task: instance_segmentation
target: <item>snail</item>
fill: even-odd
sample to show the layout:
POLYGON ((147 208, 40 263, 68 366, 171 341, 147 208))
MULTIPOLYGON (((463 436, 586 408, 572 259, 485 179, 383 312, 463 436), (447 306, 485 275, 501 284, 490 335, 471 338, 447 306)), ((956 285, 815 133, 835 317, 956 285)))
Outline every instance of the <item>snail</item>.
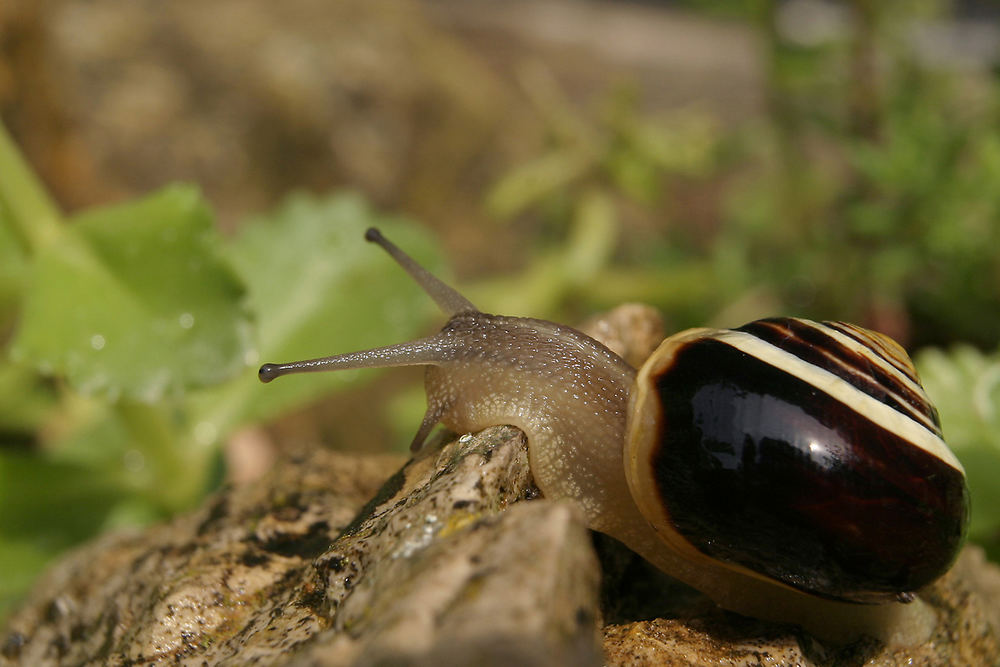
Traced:
POLYGON ((461 434, 500 424, 514 425, 526 433, 533 476, 544 497, 571 500, 581 508, 590 528, 611 535, 666 573, 702 591, 722 607, 755 617, 798 623, 820 636, 847 637, 865 633, 885 638, 902 626, 925 637, 934 615, 914 595, 950 568, 964 539, 970 509, 963 467, 942 439, 940 422, 905 351, 889 337, 851 324, 790 318, 763 319, 733 330, 693 328, 666 338, 637 371, 602 344, 573 328, 537 319, 486 314, 422 267, 373 228, 364 235, 391 255, 451 319, 437 335, 396 345, 292 363, 262 365, 258 376, 264 383, 289 373, 423 364, 428 408, 411 446, 417 451, 437 423, 461 434))

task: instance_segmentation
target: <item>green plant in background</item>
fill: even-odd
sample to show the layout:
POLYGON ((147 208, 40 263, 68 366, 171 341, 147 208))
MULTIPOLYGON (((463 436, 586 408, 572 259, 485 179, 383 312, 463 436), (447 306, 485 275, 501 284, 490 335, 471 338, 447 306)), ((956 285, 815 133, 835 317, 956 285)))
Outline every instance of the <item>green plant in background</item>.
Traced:
POLYGON ((521 74, 522 88, 547 127, 547 144, 539 155, 504 174, 486 196, 486 208, 493 217, 505 221, 524 214, 533 214, 543 233, 559 240, 530 258, 529 265, 521 275, 472 288, 478 298, 500 312, 554 317, 568 301, 582 301, 590 311, 626 301, 646 300, 674 311, 697 300, 711 266, 700 258, 661 245, 660 261, 628 269, 611 265, 629 206, 656 206, 664 197, 664 178, 705 176, 713 172, 720 131, 708 115, 692 111, 675 113, 663 118, 645 118, 639 113, 637 97, 632 89, 624 86, 609 96, 595 116, 574 108, 563 95, 556 82, 541 68, 525 67, 521 74))
POLYGON ((0 383, 0 612, 23 591, 47 560, 64 549, 109 527, 142 523, 193 506, 220 481, 220 445, 237 426, 275 416, 356 381, 349 375, 313 376, 265 390, 255 377, 258 360, 319 356, 331 350, 360 348, 414 334, 431 310, 402 273, 387 270, 382 254, 358 252, 364 228, 377 223, 427 262, 432 252, 429 240, 404 221, 377 217, 358 196, 293 197, 273 214, 247 222, 236 239, 226 240, 215 232, 212 213, 195 188, 176 184, 145 198, 64 218, 0 129, 0 338, 4 343, 0 383))
POLYGON ((727 222, 716 246, 740 282, 759 284, 799 312, 870 322, 919 345, 962 339, 989 348, 1000 338, 1000 196, 1000 88, 994 78, 965 79, 923 63, 900 31, 913 29, 912 7, 899 3, 850 2, 852 29, 811 47, 798 44, 777 28, 776 3, 767 3, 762 21, 769 54, 769 118, 743 137, 753 171, 730 196, 727 222))
POLYGON ((968 345, 957 345, 948 352, 930 347, 917 354, 915 359, 923 384, 939 410, 945 435, 966 469, 973 505, 968 539, 984 545, 992 559, 1000 561, 1000 485, 996 482, 1000 469, 1000 350, 987 355, 968 345))

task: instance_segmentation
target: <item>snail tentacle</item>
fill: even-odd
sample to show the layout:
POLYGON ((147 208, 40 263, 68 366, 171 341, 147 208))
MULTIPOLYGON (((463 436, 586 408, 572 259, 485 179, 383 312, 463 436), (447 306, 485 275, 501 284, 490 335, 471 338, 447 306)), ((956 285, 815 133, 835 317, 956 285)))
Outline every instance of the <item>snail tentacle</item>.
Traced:
POLYGON ((442 281, 428 271, 381 234, 377 228, 372 227, 365 232, 365 239, 380 246, 408 273, 435 302, 447 316, 452 316, 464 312, 474 312, 479 311, 475 306, 453 288, 442 281))
POLYGON ((265 383, 285 375, 304 373, 367 368, 379 368, 435 364, 446 358, 448 354, 440 344, 443 338, 439 335, 418 340, 355 352, 287 363, 270 363, 262 365, 258 372, 259 379, 265 383))

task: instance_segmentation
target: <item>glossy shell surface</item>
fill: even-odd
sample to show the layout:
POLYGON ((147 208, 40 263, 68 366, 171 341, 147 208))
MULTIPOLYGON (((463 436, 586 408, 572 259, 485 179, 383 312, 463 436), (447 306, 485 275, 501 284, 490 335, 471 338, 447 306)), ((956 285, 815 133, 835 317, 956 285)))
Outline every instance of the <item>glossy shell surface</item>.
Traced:
POLYGON ((784 318, 754 322, 735 330, 692 330, 667 339, 640 374, 629 426, 626 465, 630 484, 642 511, 663 539, 692 559, 706 559, 819 596, 861 602, 880 602, 904 596, 939 577, 952 564, 963 539, 968 517, 968 494, 961 465, 943 442, 937 415, 919 384, 909 358, 893 340, 850 324, 784 318))

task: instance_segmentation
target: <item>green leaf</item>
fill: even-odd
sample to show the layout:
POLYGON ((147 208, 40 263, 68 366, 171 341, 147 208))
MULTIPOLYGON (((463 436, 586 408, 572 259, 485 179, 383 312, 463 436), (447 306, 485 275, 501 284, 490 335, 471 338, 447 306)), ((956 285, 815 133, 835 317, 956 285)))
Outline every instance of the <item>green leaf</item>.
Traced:
POLYGON ((567 282, 585 285, 592 279, 594 275, 608 264, 616 244, 619 225, 613 201, 606 192, 596 189, 589 189, 579 197, 569 240, 562 252, 564 258, 562 263, 567 282))
POLYGON ((15 365, 7 364, 0 367, 0 442, 6 434, 28 434, 39 431, 57 403, 55 392, 51 386, 28 369, 15 365))
MULTIPOLYGON (((410 339, 421 330, 421 326, 435 310, 433 303, 382 250, 364 241, 364 231, 371 226, 379 226, 387 236, 435 273, 441 263, 432 251, 432 241, 411 223, 376 215, 359 196, 348 194, 320 197, 301 194, 292 197, 272 215, 249 221, 231 247, 231 260, 247 284, 249 301, 258 319, 259 362, 283 362, 367 348, 410 339)), ((267 419, 358 380, 373 377, 371 370, 300 375, 264 385, 257 380, 256 365, 236 382, 199 393, 194 426, 202 434, 225 431, 245 421, 267 419)))
POLYGON ((21 154, 4 126, 0 122, 0 207, 3 211, 4 222, 28 251, 37 250, 62 233, 61 213, 41 182, 21 154))
POLYGON ((494 186, 488 195, 486 205, 488 210, 497 217, 503 219, 512 217, 521 213, 524 209, 537 204, 546 197, 568 187, 594 166, 592 157, 587 151, 576 149, 564 149, 545 154, 540 157, 510 171, 494 186))
POLYGON ((0 534, 0 571, 3 575, 0 579, 0 623, 2 623, 6 614, 14 609, 16 604, 29 590, 36 578, 44 569, 55 553, 29 540, 11 540, 0 534))
POLYGON ((62 551, 92 536, 105 524, 108 515, 123 496, 117 480, 100 469, 69 463, 47 461, 35 456, 0 453, 0 573, 0 614, 19 596, 24 593, 48 561, 62 551))
POLYGON ((195 188, 175 185, 139 201, 84 213, 59 239, 43 248, 38 255, 26 298, 22 325, 13 347, 13 358, 31 363, 44 372, 64 375, 77 390, 86 393, 99 392, 113 399, 120 395, 152 403, 166 394, 223 380, 244 367, 248 346, 249 321, 242 302, 243 289, 233 271, 221 260, 211 214, 195 188))
POLYGON ((30 538, 46 549, 62 549, 90 536, 100 527, 107 511, 124 496, 115 476, 101 473, 100 469, 77 464, 48 461, 35 456, 0 453, 0 534, 6 539, 30 538))
POLYGON ((24 250, 16 236, 11 215, 0 202, 0 335, 7 331, 14 320, 16 312, 24 286, 27 269, 27 263, 24 250))
POLYGON ((914 358, 923 384, 939 411, 946 440, 965 467, 972 500, 972 514, 969 537, 987 546, 993 558, 1000 557, 1000 486, 995 482, 1000 476, 1000 352, 987 355, 969 346, 958 346, 947 352, 936 349, 923 350, 914 358))

